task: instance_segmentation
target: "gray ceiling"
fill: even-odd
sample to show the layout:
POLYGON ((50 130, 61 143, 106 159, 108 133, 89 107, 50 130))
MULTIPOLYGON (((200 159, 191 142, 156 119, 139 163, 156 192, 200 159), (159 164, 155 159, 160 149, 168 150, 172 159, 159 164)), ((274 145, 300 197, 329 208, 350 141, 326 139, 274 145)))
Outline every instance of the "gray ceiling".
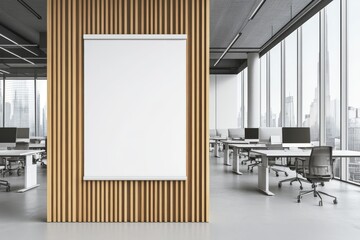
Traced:
MULTIPOLYGON (((214 64, 238 32, 242 31, 242 34, 233 47, 221 62, 215 67, 211 67, 211 73, 236 73, 240 71, 242 66, 246 65, 247 52, 258 52, 260 48, 293 18, 309 4, 313 0, 266 0, 264 4, 253 20, 248 21, 249 17, 261 0, 211 0, 210 35, 210 50, 211 66, 214 64)), ((0 45, 22 57, 26 57, 31 61, 35 63, 35 65, 30 64, 1 49, 0 50, 0 68, 13 73, 26 75, 31 74, 35 71, 45 74, 46 66, 46 0, 23 0, 30 6, 43 18, 39 20, 16 0, 0 0, 0 33, 15 41, 20 44, 36 44, 36 46, 29 46, 28 49, 37 54, 37 56, 19 47, 11 47, 5 45, 14 44, 0 36, 0 45)))
MULTIPOLYGON (((218 59, 229 44, 233 40, 237 33, 243 33, 230 50, 229 53, 225 55, 224 59, 247 59, 247 52, 257 51, 282 28, 293 18, 309 4, 313 0, 266 0, 253 20, 249 21, 249 18, 261 1, 262 0, 211 0, 210 36, 211 58, 213 63, 218 59)), ((216 70, 218 67, 222 69, 227 66, 211 67, 212 73, 220 73, 216 70)))
POLYGON ((4 70, 11 73, 11 76, 32 76, 35 74, 39 76, 44 76, 46 72, 46 0, 23 0, 42 17, 40 20, 16 0, 0 0, 0 34, 5 35, 6 39, 0 35, 0 69, 4 70), (28 62, 15 56, 14 54, 26 59, 34 64, 28 62), (24 48, 15 45, 12 41, 14 41, 20 45, 24 45, 24 48), (6 50, 10 51, 11 53, 7 52, 6 50))

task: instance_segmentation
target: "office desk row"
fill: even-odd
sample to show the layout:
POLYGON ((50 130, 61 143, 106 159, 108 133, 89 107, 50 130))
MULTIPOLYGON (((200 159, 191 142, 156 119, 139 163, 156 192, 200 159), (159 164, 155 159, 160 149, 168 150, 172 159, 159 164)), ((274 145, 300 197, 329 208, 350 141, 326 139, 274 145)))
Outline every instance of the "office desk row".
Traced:
MULTIPOLYGON (((264 194, 271 196, 275 194, 269 190, 269 165, 268 158, 289 158, 306 157, 310 157, 311 151, 309 144, 298 144, 297 147, 302 147, 307 149, 292 149, 272 150, 267 149, 270 147, 277 146, 277 147, 282 145, 276 144, 274 145, 261 143, 251 144, 250 141, 242 140, 220 140, 224 145, 224 165, 232 166, 232 171, 236 174, 240 175, 244 174, 240 170, 240 163, 239 152, 245 152, 249 155, 252 154, 260 156, 262 160, 261 164, 258 167, 258 187, 264 194), (231 164, 230 157, 230 149, 233 149, 233 158, 231 164)), ((345 159, 351 157, 360 157, 360 151, 340 150, 333 150, 333 159, 345 159)))
MULTIPOLYGON (((311 149, 285 149, 283 150, 253 150, 250 152, 259 155, 260 155, 262 159, 262 163, 258 167, 258 187, 261 191, 267 195, 271 196, 275 195, 269 190, 269 171, 268 158, 285 158, 290 157, 288 158, 305 157, 310 157, 311 153, 311 149)), ((351 157, 360 157, 360 151, 340 150, 333 150, 332 156, 334 160, 337 159, 345 159, 351 157)))
POLYGON ((36 160, 34 163, 33 159, 33 155, 40 154, 44 152, 44 150, 0 150, 0 158, 5 158, 14 157, 19 158, 19 161, 24 161, 25 171, 25 177, 24 188, 17 191, 20 193, 27 191, 34 188, 38 187, 39 185, 37 182, 37 167, 36 160))

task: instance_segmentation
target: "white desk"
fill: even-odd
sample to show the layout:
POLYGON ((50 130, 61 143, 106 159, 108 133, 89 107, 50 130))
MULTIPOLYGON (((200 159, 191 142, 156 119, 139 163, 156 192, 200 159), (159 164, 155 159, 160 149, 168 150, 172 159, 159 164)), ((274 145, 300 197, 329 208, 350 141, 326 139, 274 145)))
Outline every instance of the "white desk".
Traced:
MULTIPOLYGON (((294 150, 287 149, 283 150, 252 150, 251 152, 262 156, 262 163, 258 167, 258 188, 267 195, 271 196, 275 194, 269 190, 269 178, 268 159, 269 157, 274 158, 280 158, 293 157, 291 158, 300 157, 310 157, 311 153, 311 149, 303 149, 305 150, 300 149, 294 150)), ((333 150, 333 158, 341 158, 356 157, 360 157, 360 151, 340 150, 333 150)))
POLYGON ((241 175, 244 173, 240 172, 239 166, 240 162, 238 151, 239 153, 239 150, 244 150, 248 152, 249 153, 252 149, 265 148, 266 148, 266 144, 250 144, 247 143, 243 144, 231 144, 228 146, 234 148, 233 155, 233 165, 232 163, 233 168, 233 172, 237 174, 241 175))
POLYGON ((222 140, 224 141, 220 141, 224 144, 224 165, 231 166, 230 159, 230 144, 245 144, 249 143, 245 140, 222 140))
POLYGON ((215 141, 214 150, 214 156, 216 157, 220 157, 219 154, 218 149, 218 145, 221 140, 225 140, 228 138, 224 137, 211 137, 210 141, 211 140, 214 140, 215 141))
POLYGON ((33 163, 33 155, 44 152, 43 150, 0 150, 0 158, 13 157, 20 157, 20 161, 24 156, 25 166, 25 185, 24 189, 19 190, 20 193, 27 191, 34 188, 38 187, 39 185, 37 182, 37 164, 35 163, 37 162, 33 163))

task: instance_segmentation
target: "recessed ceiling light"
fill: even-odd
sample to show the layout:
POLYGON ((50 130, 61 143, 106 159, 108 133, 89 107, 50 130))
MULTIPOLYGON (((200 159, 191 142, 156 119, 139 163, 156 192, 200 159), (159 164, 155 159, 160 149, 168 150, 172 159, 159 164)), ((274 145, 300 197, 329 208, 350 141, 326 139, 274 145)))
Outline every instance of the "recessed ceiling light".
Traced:
POLYGON ((256 7, 254 11, 251 15, 249 19, 250 20, 252 20, 256 15, 265 2, 267 0, 261 0, 261 1, 257 7, 256 7))
POLYGON ((217 61, 215 62, 214 67, 220 62, 227 53, 229 50, 231 48, 241 35, 243 33, 239 32, 230 43, 228 46, 217 61))
POLYGON ((33 65, 35 65, 35 63, 31 61, 16 54, 2 47, 0 47, 0 49, 4 50, 4 51, 9 53, 17 57, 18 58, 23 60, 33 65))

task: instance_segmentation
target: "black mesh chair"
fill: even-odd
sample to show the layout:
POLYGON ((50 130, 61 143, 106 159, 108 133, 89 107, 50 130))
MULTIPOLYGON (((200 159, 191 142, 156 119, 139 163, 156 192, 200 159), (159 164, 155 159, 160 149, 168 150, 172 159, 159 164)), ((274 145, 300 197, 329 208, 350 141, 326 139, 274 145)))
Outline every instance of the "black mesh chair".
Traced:
MULTIPOLYGON (((270 165, 269 171, 274 171, 276 175, 276 177, 279 177, 279 173, 281 172, 285 174, 285 176, 289 176, 288 175, 287 171, 277 168, 275 167, 286 167, 282 164, 277 164, 276 160, 283 160, 280 158, 269 158, 268 161, 269 167, 270 165)), ((248 171, 253 172, 254 167, 258 167, 261 163, 261 155, 257 155, 252 153, 249 155, 249 159, 250 159, 254 162, 249 165, 248 166, 248 171)), ((266 150, 281 150, 284 148, 281 146, 271 145, 264 148, 263 149, 266 150)), ((258 150, 260 150, 263 148, 258 148, 258 150)))
POLYGON ((299 177, 299 175, 302 171, 303 173, 303 169, 306 169, 308 165, 308 159, 299 158, 295 158, 294 160, 291 158, 287 158, 287 168, 288 166, 290 170, 295 171, 296 174, 295 177, 285 179, 278 182, 278 187, 281 188, 282 184, 282 183, 289 182, 291 186, 293 182, 299 182, 300 186, 300 190, 303 190, 303 186, 302 183, 304 182, 308 183, 310 182, 306 179, 299 177))
MULTIPOLYGON (((8 181, 0 179, 0 186, 2 186, 6 187, 6 191, 9 192, 10 190, 10 185, 8 181)), ((4 169, 5 171, 5 165, 0 165, 0 170, 2 176, 3 174, 4 169)))
POLYGON ((334 199, 332 203, 337 204, 337 198, 327 193, 317 190, 318 184, 322 184, 324 182, 328 182, 334 177, 333 170, 332 147, 326 146, 322 146, 318 147, 314 147, 312 150, 311 155, 308 162, 308 166, 306 168, 306 164, 302 164, 303 168, 300 173, 312 184, 312 190, 304 191, 300 191, 297 200, 300 204, 302 197, 309 194, 313 194, 315 198, 317 195, 320 199, 319 206, 323 206, 322 196, 320 195, 325 195, 334 199))
MULTIPOLYGON (((12 158, 7 158, 8 165, 6 171, 5 169, 5 173, 9 173, 9 175, 12 175, 13 171, 17 171, 16 172, 19 177, 24 170, 24 161, 21 161, 20 157, 10 157, 12 158), (16 169, 15 167, 14 169, 14 165, 17 165, 16 169)), ((16 145, 15 150, 28 150, 29 148, 29 143, 25 142, 17 142, 16 145)))

